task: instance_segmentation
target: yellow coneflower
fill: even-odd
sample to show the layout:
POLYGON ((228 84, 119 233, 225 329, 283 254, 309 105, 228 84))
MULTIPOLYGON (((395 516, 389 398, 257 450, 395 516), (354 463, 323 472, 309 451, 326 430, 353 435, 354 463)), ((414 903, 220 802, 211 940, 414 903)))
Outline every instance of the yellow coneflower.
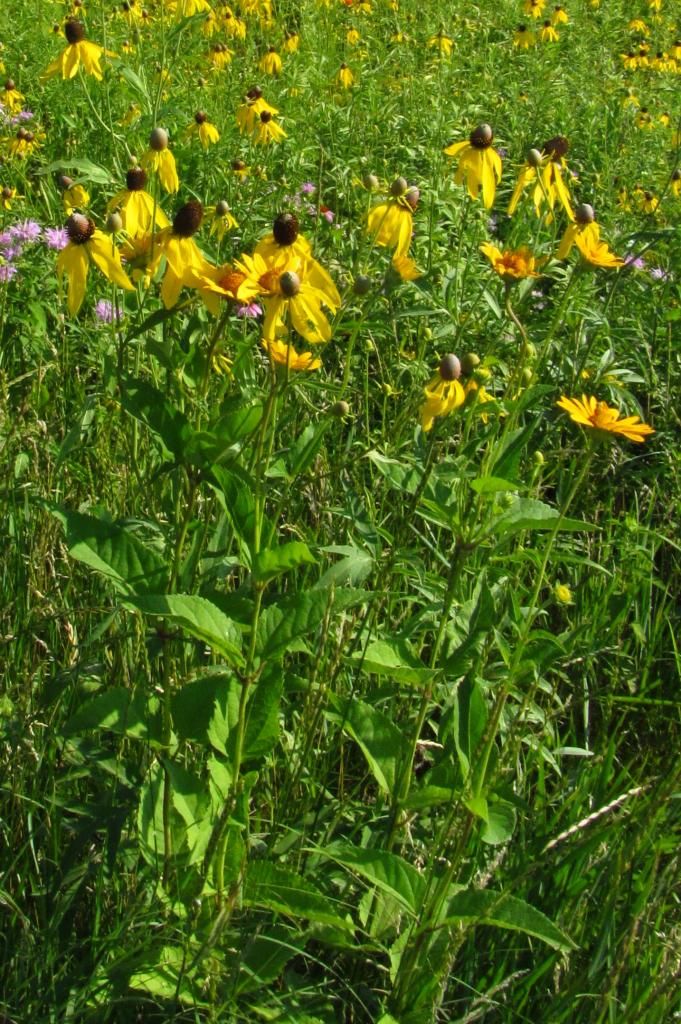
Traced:
POLYGON ((615 255, 609 248, 606 243, 598 239, 594 239, 592 235, 582 235, 581 239, 575 239, 575 243, 578 247, 581 255, 586 262, 593 266, 600 267, 606 269, 617 269, 623 265, 624 261, 615 255))
POLYGON ((272 76, 277 76, 281 73, 282 67, 282 61, 280 56, 276 51, 275 47, 270 46, 267 52, 261 58, 259 62, 259 70, 265 74, 272 76))
POLYGON ((262 90, 257 86, 253 86, 246 94, 243 102, 237 109, 236 118, 239 129, 243 133, 253 133, 263 112, 268 113, 274 118, 279 111, 264 100, 262 90))
POLYGON ((69 240, 58 256, 56 270, 60 280, 65 273, 68 278, 68 308, 71 315, 76 315, 82 304, 85 294, 89 267, 91 260, 111 282, 126 290, 132 290, 134 286, 123 269, 119 254, 111 239, 98 230, 91 219, 82 214, 74 213, 67 219, 66 228, 69 240))
POLYGON ((455 178, 455 184, 462 184, 465 178, 470 197, 476 200, 481 189, 485 207, 490 208, 494 203, 496 184, 501 180, 502 164, 500 156, 492 146, 494 136, 492 128, 487 124, 481 124, 472 131, 468 141, 455 143, 445 148, 444 153, 452 157, 458 156, 459 160, 455 178))
POLYGON ((427 42, 429 48, 437 50, 440 56, 446 57, 450 57, 453 47, 453 40, 445 34, 443 29, 441 28, 438 33, 430 37, 427 42))
POLYGON ((424 389, 425 399, 420 408, 420 417, 421 427, 424 432, 429 432, 432 428, 435 418, 444 417, 464 404, 466 397, 464 389, 459 380, 461 373, 461 365, 459 359, 454 355, 450 353, 441 360, 437 373, 424 389))
POLYGON ((567 13, 562 5, 555 5, 554 10, 551 16, 551 21, 553 25, 566 24, 570 21, 569 20, 567 13))
POLYGON ((300 43, 300 38, 297 32, 288 32, 283 45, 284 52, 291 54, 295 53, 298 51, 300 43))
POLYGON ((263 110, 256 121, 251 134, 255 143, 259 145, 267 145, 271 143, 278 143, 287 137, 286 133, 274 119, 274 115, 267 110, 263 110))
POLYGON ((217 235, 218 241, 221 242, 227 232, 239 227, 237 220, 233 215, 226 201, 220 199, 214 207, 207 207, 204 213, 210 217, 210 235, 217 235))
POLYGON ((556 405, 568 413, 573 422, 585 427, 595 435, 603 439, 617 434, 637 443, 642 443, 646 437, 654 433, 654 429, 640 420, 638 415, 620 418, 619 410, 602 401, 598 401, 594 396, 583 395, 581 399, 562 396, 556 405))
POLYGON ((118 123, 123 127, 129 126, 141 118, 142 112, 141 107, 138 103, 132 102, 129 105, 125 113, 118 123))
POLYGON ((235 15, 231 8, 227 7, 222 10, 220 17, 223 29, 229 37, 244 40, 246 36, 246 23, 235 15))
POLYGON ((166 261, 166 268, 161 287, 161 298, 166 308, 171 308, 176 304, 183 287, 196 288, 213 288, 212 273, 214 269, 199 250, 193 238, 200 226, 203 216, 203 208, 201 202, 191 200, 178 210, 171 225, 156 235, 154 242, 154 257, 150 269, 151 277, 155 274, 164 256, 166 261))
POLYGON ((90 195, 82 184, 73 182, 68 176, 62 176, 60 183, 62 188, 62 200, 66 214, 69 215, 76 209, 84 210, 90 205, 90 195))
POLYGON ((576 206, 574 213, 574 222, 569 225, 563 235, 555 258, 562 261, 566 259, 575 244, 581 253, 591 252, 600 240, 600 228, 595 219, 594 209, 587 203, 576 206))
POLYGON ((673 195, 678 198, 681 194, 681 170, 677 167, 672 173, 670 189, 673 195))
POLYGON ((361 38, 359 31, 355 28, 350 28, 346 34, 346 41, 348 45, 352 46, 356 46, 360 42, 361 38))
POLYGON ((176 193, 179 189, 179 183, 174 156, 168 147, 168 135, 164 128, 155 127, 150 134, 149 148, 142 158, 141 163, 142 168, 157 174, 163 188, 170 193, 176 193))
POLYGON ((135 166, 129 169, 126 174, 126 187, 114 195, 107 205, 107 213, 119 212, 122 219, 122 228, 128 235, 135 237, 155 229, 163 229, 169 227, 170 223, 160 206, 154 203, 154 199, 145 189, 147 182, 147 174, 143 168, 135 166))
POLYGON ((527 16, 538 19, 542 16, 545 4, 545 0, 525 0, 523 7, 523 13, 527 16))
POLYGON ((21 110, 23 105, 24 95, 16 89, 15 83, 11 78, 6 80, 3 88, 0 92, 0 105, 2 105, 11 113, 15 113, 21 110))
POLYGON ((207 118, 207 114, 203 111, 197 111, 194 116, 194 122, 187 128, 186 133, 189 138, 197 134, 202 147, 206 150, 212 145, 216 144, 219 140, 220 136, 216 126, 209 122, 207 118))
POLYGON ((223 43, 214 43, 211 47, 207 57, 208 61, 217 69, 220 70, 226 67, 231 63, 233 56, 233 52, 223 43))
POLYGON ((210 12, 211 9, 208 0, 172 0, 169 4, 170 9, 174 11, 176 20, 192 17, 197 14, 210 12))
POLYGON ((24 197, 18 194, 17 189, 5 185, 0 191, 0 205, 5 211, 10 211, 14 202, 18 199, 23 199, 24 197))
POLYGON ((406 256, 411 242, 413 231, 413 214, 418 203, 419 195, 418 189, 409 187, 407 181, 399 176, 390 187, 391 195, 389 199, 374 206, 369 212, 367 220, 367 232, 373 236, 375 243, 384 246, 394 248, 394 258, 399 259, 406 256))
POLYGON ((9 156, 21 159, 25 159, 32 155, 42 144, 45 139, 45 133, 39 130, 29 130, 20 125, 15 136, 10 140, 7 146, 9 156))
POLYGON ((520 49, 528 49, 536 43, 536 38, 535 33, 524 24, 519 24, 514 33, 513 42, 514 46, 520 49))
POLYGON ((639 18, 634 18, 629 22, 628 27, 629 31, 646 37, 650 36, 650 30, 645 21, 639 18))
POLYGON ((78 19, 68 19, 64 26, 64 34, 69 45, 47 68, 43 74, 44 79, 59 74, 64 80, 74 78, 81 66, 85 72, 92 75, 98 80, 102 80, 103 74, 100 64, 102 56, 115 57, 116 55, 100 46, 86 40, 85 26, 78 19))
POLYGON ((541 42, 554 42, 559 40, 559 35, 552 23, 550 19, 546 19, 543 23, 538 33, 538 37, 541 42))
POLYGON ((355 81, 355 76, 346 63, 342 63, 336 77, 336 83, 345 89, 350 89, 353 85, 355 81))

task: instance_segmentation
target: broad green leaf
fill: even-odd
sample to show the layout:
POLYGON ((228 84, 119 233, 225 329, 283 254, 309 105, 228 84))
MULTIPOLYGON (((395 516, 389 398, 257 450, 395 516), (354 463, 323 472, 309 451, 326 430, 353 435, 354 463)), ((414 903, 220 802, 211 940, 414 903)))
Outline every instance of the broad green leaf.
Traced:
POLYGON ((69 554, 108 578, 119 592, 133 594, 143 594, 156 591, 166 583, 167 567, 160 553, 144 544, 138 537, 122 524, 103 520, 90 516, 49 505, 50 511, 64 526, 69 554))
POLYGON ((292 541, 275 548, 267 548, 260 551, 254 556, 252 569, 254 578, 258 583, 264 583, 303 564, 314 564, 316 560, 305 543, 298 541, 292 541))
POLYGON ((318 452, 326 433, 332 422, 330 418, 326 418, 316 425, 310 424, 306 426, 292 447, 288 455, 288 470, 290 478, 293 479, 307 470, 312 463, 318 452))
POLYGON ((221 692, 216 694, 210 720, 207 731, 207 737, 212 746, 221 753, 227 756, 232 756, 234 739, 238 722, 241 686, 237 679, 231 677, 225 680, 225 687, 221 692))
POLYGON ((265 907, 291 917, 307 919, 315 923, 327 924, 345 931, 352 931, 354 927, 352 921, 341 914, 342 907, 337 908, 332 900, 323 894, 308 880, 288 869, 268 861, 252 861, 247 870, 243 894, 243 902, 245 906, 265 907))
POLYGON ((368 551, 348 545, 333 545, 322 548, 321 551, 342 556, 341 560, 329 568, 315 585, 315 589, 327 588, 333 585, 349 584, 353 586, 363 582, 370 574, 374 565, 374 558, 368 551))
POLYGON ((187 958, 187 951, 181 946, 174 947, 166 946, 151 954, 145 952, 143 962, 137 965, 127 982, 131 989, 144 992, 159 999, 179 1000, 193 1007, 207 1007, 207 1002, 201 998, 200 986, 193 984, 186 970, 187 958))
POLYGON ((488 815, 486 823, 481 832, 481 840, 490 845, 502 844, 510 840, 515 829, 517 816, 514 806, 507 801, 499 800, 494 802, 490 802, 488 806, 488 815))
POLYGON ((239 450, 239 442, 255 430, 262 419, 263 407, 261 403, 245 404, 241 398, 235 408, 221 416, 204 431, 193 433, 187 444, 185 453, 188 461, 200 468, 207 468, 214 463, 227 462, 236 458, 239 450))
POLYGON ((415 493, 422 479, 423 471, 420 467, 409 465, 383 455, 375 450, 368 452, 368 456, 384 478, 397 490, 411 494, 415 493))
POLYGON ((151 102, 147 88, 145 83, 135 71, 127 65, 119 64, 118 69, 120 74, 128 83, 146 102, 149 109, 151 108, 151 102))
POLYGON ((162 442, 166 451, 180 462, 184 457, 185 449, 192 434, 192 429, 183 413, 176 409, 168 399, 157 389, 147 382, 139 379, 127 378, 121 382, 121 404, 128 413, 147 426, 162 442))
POLYGON ((59 467, 71 452, 79 448, 83 443, 94 421, 97 410, 97 399, 90 394, 86 400, 83 408, 76 422, 64 437, 59 449, 55 465, 55 469, 59 467))
POLYGON ((488 890, 464 890, 453 896, 448 902, 445 919, 438 922, 439 926, 447 926, 463 920, 471 919, 479 923, 525 933, 541 940, 556 950, 569 951, 577 948, 570 938, 544 914, 519 898, 488 890))
POLYGON ((491 531, 498 536, 507 536, 526 529, 545 530, 554 530, 558 524, 559 529, 565 531, 574 531, 591 530, 595 528, 590 524, 572 519, 562 518, 558 510, 536 499, 528 498, 516 498, 510 507, 499 515, 492 524, 491 531))
POLYGON ((261 614, 258 624, 256 652, 262 660, 270 660, 286 652, 295 640, 314 632, 321 625, 331 605, 331 613, 339 613, 346 608, 365 602, 367 598, 366 592, 347 588, 331 588, 315 589, 281 599, 265 607, 261 614))
POLYGON ((398 682, 419 686, 430 683, 437 673, 424 665, 414 654, 403 640, 379 640, 371 643, 365 652, 360 651, 353 654, 352 658, 364 672, 387 676, 398 682))
POLYGON ((279 666, 272 666, 260 676, 252 691, 247 706, 246 730, 244 744, 244 760, 249 760, 262 757, 272 749, 278 741, 280 732, 279 710, 283 688, 283 677, 279 666))
POLYGON ((171 706, 173 727, 180 739, 209 744, 208 731, 215 709, 215 704, 224 700, 232 682, 232 677, 224 671, 212 672, 185 684, 172 695, 171 706))
POLYGON ((367 849, 343 842, 336 842, 315 851, 351 870, 394 898, 407 910, 416 916, 420 911, 425 889, 425 878, 415 867, 396 854, 377 849, 367 849))
POLYGON ((112 181, 112 176, 110 171, 103 167, 94 163, 88 159, 84 158, 76 159, 74 158, 61 161, 57 161, 50 164, 40 173, 50 174, 58 172, 75 171, 78 176, 78 180, 87 181, 99 184, 108 184, 112 181))
POLYGON ((142 698, 123 688, 113 688, 96 696, 84 704, 67 722, 64 728, 65 735, 73 735, 89 729, 103 729, 138 739, 148 739, 159 730, 152 729, 153 713, 145 704, 142 698))
POLYGON ((473 490, 480 495, 497 493, 501 492, 514 491, 518 489, 518 484, 499 477, 491 476, 483 476, 470 481, 470 485, 473 490))
POLYGON ((339 724, 343 730, 357 742, 378 785, 388 795, 394 795, 401 764, 405 763, 410 751, 409 744, 391 718, 363 701, 356 699, 344 700, 334 696, 331 702, 335 710, 326 712, 328 717, 339 724))
POLYGON ((170 775, 172 800, 173 806, 182 819, 186 827, 185 838, 189 851, 188 864, 196 863, 201 860, 210 838, 212 827, 212 818, 210 812, 210 800, 204 781, 176 762, 165 760, 164 764, 170 775))
POLYGON ((193 636, 209 645, 213 650, 223 655, 232 665, 241 666, 245 662, 241 653, 241 634, 233 622, 218 608, 205 598, 195 595, 174 595, 154 594, 133 598, 127 598, 124 604, 147 615, 164 618, 167 622, 177 625, 193 636))
POLYGON ((488 714, 487 707, 482 690, 477 681, 467 676, 458 686, 453 696, 452 703, 443 716, 440 731, 440 737, 444 742, 450 735, 453 740, 462 776, 465 781, 470 773, 471 762, 485 732, 488 714))
POLYGON ((471 600, 458 609, 454 620, 449 629, 454 638, 462 637, 461 642, 452 650, 448 652, 444 662, 445 673, 453 678, 463 674, 470 663, 471 655, 481 647, 485 637, 497 621, 494 598, 483 574, 477 584, 471 600))
MULTIPOLYGON (((244 472, 234 467, 212 466, 210 470, 209 481, 214 488, 222 507, 229 518, 239 544, 241 561, 250 568, 254 543, 255 525, 255 482, 244 472)), ((266 535, 271 531, 266 519, 263 524, 263 531, 266 535)))
POLYGON ((509 480, 518 480, 520 472, 520 463, 532 435, 536 429, 539 421, 538 418, 523 427, 511 432, 501 445, 495 456, 493 464, 489 468, 489 475, 509 480))
POLYGON ((248 936, 240 950, 234 966, 239 968, 239 977, 236 984, 236 992, 243 993, 259 991, 264 986, 272 983, 278 978, 287 962, 293 957, 304 952, 305 945, 300 931, 294 931, 281 925, 275 925, 265 932, 248 936))

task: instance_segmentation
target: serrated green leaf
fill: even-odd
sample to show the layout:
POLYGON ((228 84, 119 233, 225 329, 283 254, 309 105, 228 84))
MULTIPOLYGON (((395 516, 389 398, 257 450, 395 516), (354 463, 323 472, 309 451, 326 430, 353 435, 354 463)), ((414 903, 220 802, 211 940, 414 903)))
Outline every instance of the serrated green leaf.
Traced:
POLYGON ((437 671, 424 666, 403 641, 378 640, 371 643, 365 652, 360 651, 353 654, 352 658, 364 672, 387 676, 398 682, 419 686, 425 685, 432 681, 437 671))
POLYGON ((442 927, 457 923, 462 920, 473 920, 477 923, 489 925, 525 933, 539 939, 555 949, 569 951, 577 948, 574 942, 544 914, 526 902, 518 898, 489 890, 464 890, 453 896, 448 902, 445 919, 437 923, 442 927))
POLYGON ((334 696, 331 702, 335 711, 327 711, 327 717, 340 724, 341 728, 357 742, 377 783, 384 793, 390 795, 394 793, 400 768, 409 754, 409 744, 391 718, 363 701, 356 699, 344 700, 334 696))
POLYGON ((122 524, 103 520, 48 504, 49 509, 65 528, 67 545, 70 555, 105 576, 120 592, 128 594, 143 594, 154 591, 165 585, 168 571, 166 564, 160 553, 148 547, 134 534, 122 524))
POLYGON ((492 522, 491 531, 498 536, 508 536, 520 531, 529 529, 540 530, 553 530, 557 525, 560 531, 583 531, 596 529, 588 523, 562 517, 558 510, 536 499, 528 498, 516 498, 510 507, 503 512, 492 522))
POLYGON ((182 460, 188 443, 192 435, 192 429, 183 413, 176 409, 168 399, 157 389, 145 381, 133 378, 126 378, 121 383, 121 404, 128 413, 147 426, 162 442, 166 451, 178 461, 182 460))
POLYGON ((174 595, 152 594, 129 599, 124 602, 125 606, 155 617, 161 617, 171 623, 179 626, 191 635, 207 644, 233 665, 241 667, 244 661, 241 651, 241 634, 233 622, 218 608, 205 598, 197 595, 174 595))
POLYGON ((138 739, 149 739, 152 735, 150 728, 152 716, 141 697, 132 694, 128 689, 118 687, 108 690, 87 701, 67 722, 64 728, 65 735, 72 735, 91 729, 103 729, 138 739))
POLYGON ((243 894, 243 902, 245 906, 264 907, 295 918, 307 919, 315 923, 326 924, 347 932, 355 929, 352 921, 341 914, 331 899, 323 894, 308 880, 288 869, 268 861, 255 861, 250 863, 246 876, 243 894))
POLYGON ((394 898, 407 910, 415 916, 420 912, 425 890, 425 878, 415 867, 396 854, 377 849, 369 849, 342 842, 335 842, 313 852, 329 858, 363 877, 374 885, 394 898))
POLYGON ((316 560, 305 543, 300 541, 292 541, 275 548, 267 548, 258 552, 253 559, 252 571, 255 580, 260 583, 264 583, 303 564, 315 564, 316 560))

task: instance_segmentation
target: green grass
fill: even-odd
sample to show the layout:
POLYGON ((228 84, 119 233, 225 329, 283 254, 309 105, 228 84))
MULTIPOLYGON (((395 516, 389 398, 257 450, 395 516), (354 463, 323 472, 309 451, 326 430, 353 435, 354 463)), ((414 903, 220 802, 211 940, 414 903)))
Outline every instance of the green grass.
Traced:
POLYGON ((197 240, 217 266, 251 253, 278 213, 291 210, 343 298, 317 372, 286 372, 267 363, 258 322, 238 317, 227 300, 214 318, 192 289, 164 311, 157 280, 118 291, 92 266, 82 311, 70 317, 55 271, 57 254, 42 241, 24 242, 18 255, 2 242, 0 297, 0 1011, 9 1022, 233 1022, 422 1024, 426 1021, 664 1023, 680 1015, 679 572, 680 199, 672 188, 681 118, 677 72, 622 68, 635 15, 651 26, 650 52, 671 51, 681 29, 667 0, 657 19, 646 4, 569 2, 560 41, 520 52, 511 45, 522 4, 374 4, 370 14, 339 4, 276 4, 271 26, 244 9, 245 40, 203 35, 204 16, 177 22, 163 3, 148 3, 149 24, 130 27, 117 4, 87 3, 87 37, 115 52, 102 81, 40 77, 66 43, 52 28, 70 12, 59 3, 9 3, 1 58, 45 137, 27 160, 9 155, 17 124, 0 127, 0 187, 17 189, 0 231, 29 219, 52 229, 66 222, 58 176, 65 172, 88 188, 97 227, 155 124, 168 129, 181 183, 178 197, 154 193, 170 218, 189 200, 228 202, 240 226, 218 243, 206 219, 197 240), (645 262, 611 271, 553 258, 568 219, 535 217, 529 190, 512 219, 505 212, 526 153, 558 134, 568 137, 572 203, 591 203, 610 249, 645 262), (410 252, 423 276, 403 283, 365 230, 366 214, 399 175, 421 191, 410 252), (505 159, 493 209, 469 199, 443 149, 489 121, 505 159), (467 403, 421 430, 423 393, 447 352, 480 357, 472 379, 495 399, 467 403), (555 405, 585 391, 656 428, 644 444, 592 438, 555 405), (239 133, 234 115, 245 91, 258 82, 288 135, 280 145, 260 148, 239 133), (532 248, 543 276, 506 288, 478 247, 532 248), (203 109, 222 137, 207 153, 184 132, 203 109), (283 54, 281 77, 263 76, 257 63, 270 44, 283 54), (212 70, 206 54, 218 39, 235 51, 227 69, 212 70), (441 60, 427 42, 442 26, 455 48, 441 60), (97 320, 94 305, 105 298, 122 310, 118 323, 97 320), (640 128, 626 89, 652 114, 654 128, 640 128), (350 91, 335 82, 342 61, 358 79, 350 91), (286 32, 299 32, 299 52, 283 52, 286 32), (643 191, 660 200, 653 213, 643 210, 643 191), (381 181, 376 195, 361 185, 368 173, 381 181))

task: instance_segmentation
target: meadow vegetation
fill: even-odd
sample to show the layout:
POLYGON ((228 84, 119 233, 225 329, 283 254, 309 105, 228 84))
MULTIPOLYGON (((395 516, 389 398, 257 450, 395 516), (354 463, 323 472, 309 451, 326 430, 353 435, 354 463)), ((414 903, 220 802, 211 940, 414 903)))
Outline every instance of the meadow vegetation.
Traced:
POLYGON ((445 5, 429 0, 147 0, 5 0, 0 37, 0 1019, 7 1024, 163 1021, 301 1024, 664 1023, 681 1017, 679 670, 681 293, 681 19, 673 0, 461 0, 445 5))

